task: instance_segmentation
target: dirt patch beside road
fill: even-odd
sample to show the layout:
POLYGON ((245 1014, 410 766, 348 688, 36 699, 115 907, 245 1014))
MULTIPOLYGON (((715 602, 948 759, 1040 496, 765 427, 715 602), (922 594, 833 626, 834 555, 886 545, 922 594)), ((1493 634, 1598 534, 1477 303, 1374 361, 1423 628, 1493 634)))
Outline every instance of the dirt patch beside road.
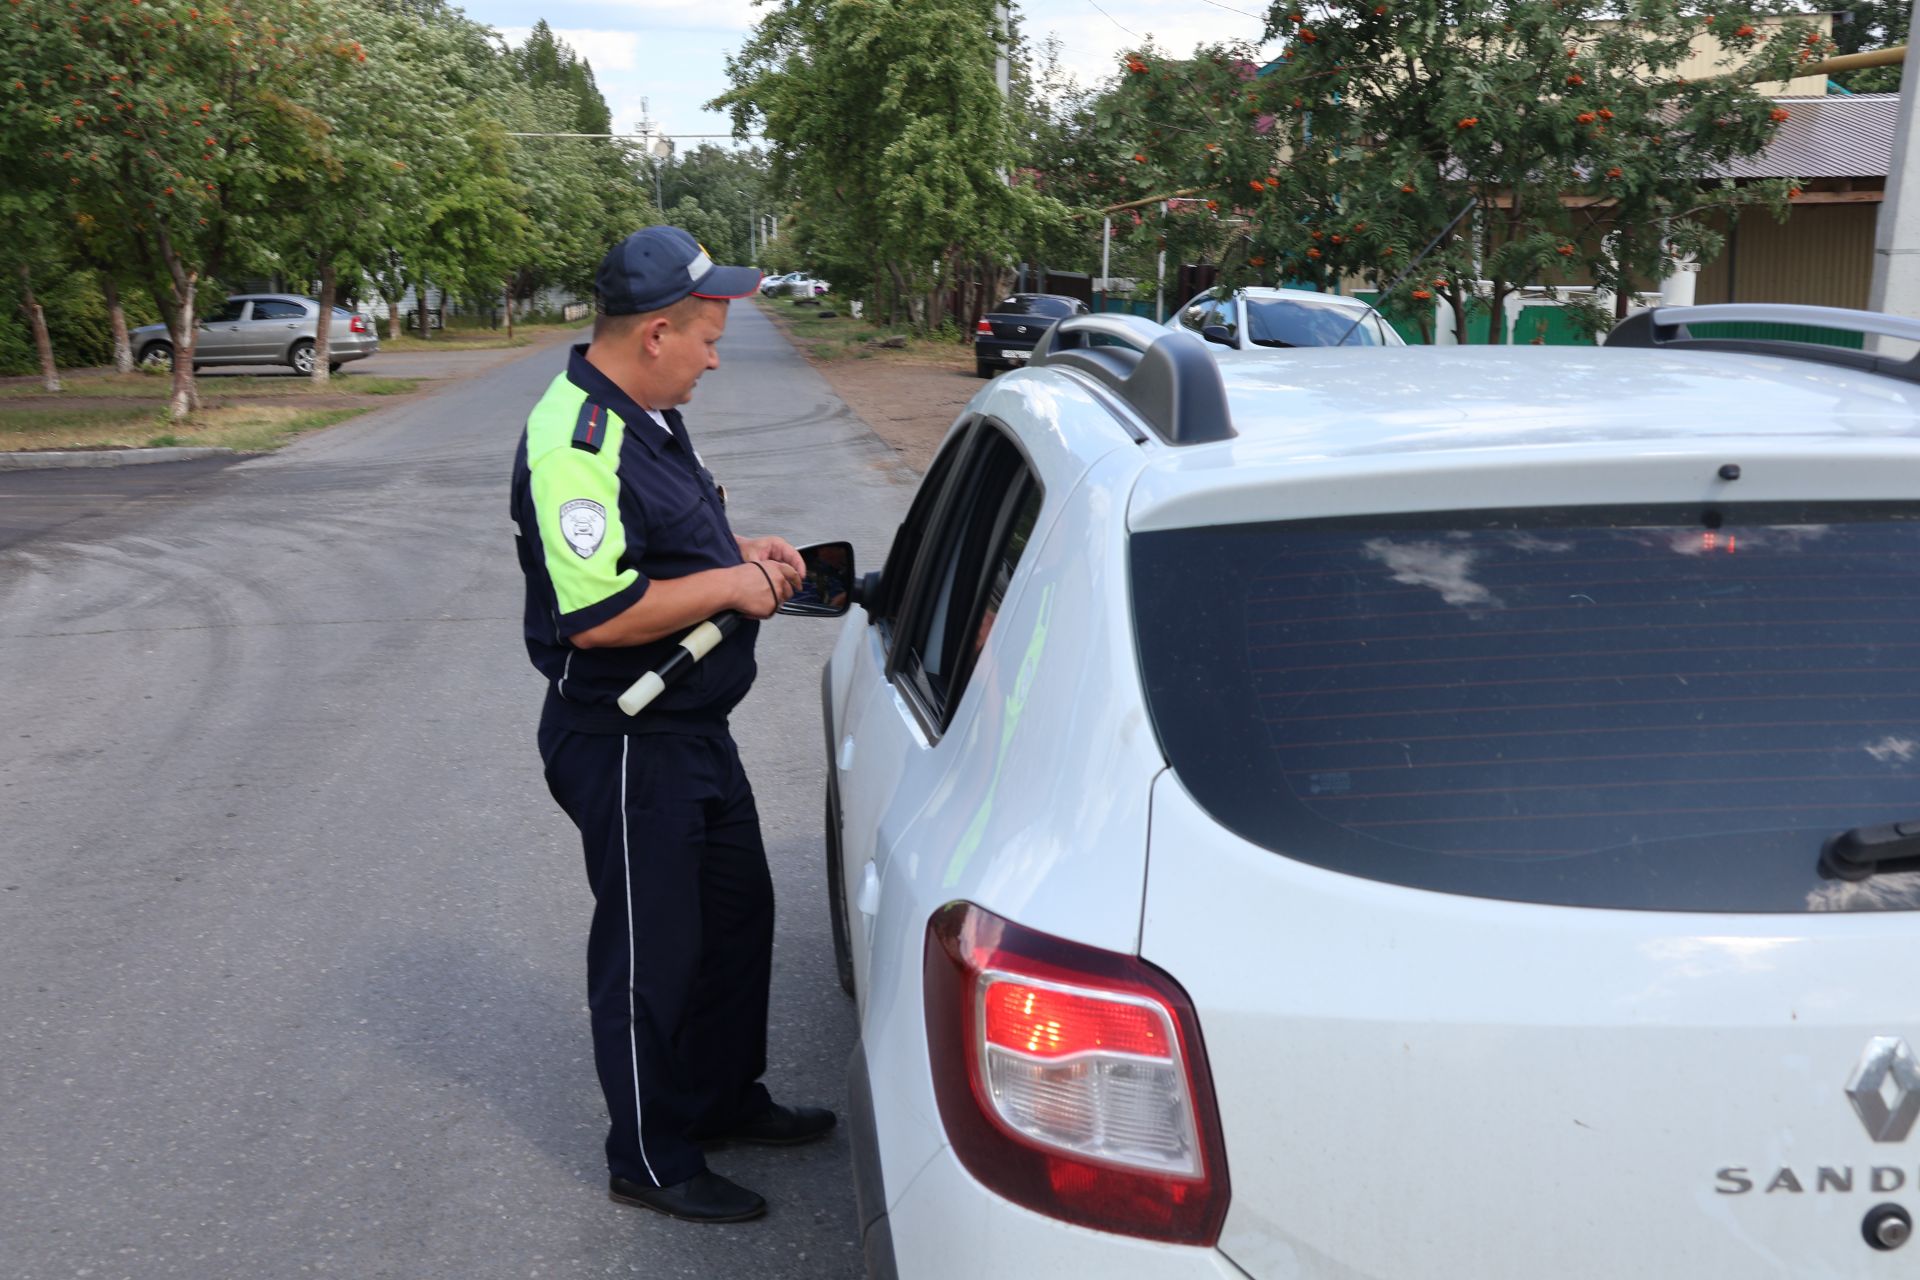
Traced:
POLYGON ((885 332, 863 322, 842 316, 829 320, 814 318, 782 299, 760 301, 759 305, 846 404, 917 473, 924 472, 942 438, 969 399, 980 389, 970 346, 940 341, 912 341, 902 349, 875 348, 865 344, 885 332))

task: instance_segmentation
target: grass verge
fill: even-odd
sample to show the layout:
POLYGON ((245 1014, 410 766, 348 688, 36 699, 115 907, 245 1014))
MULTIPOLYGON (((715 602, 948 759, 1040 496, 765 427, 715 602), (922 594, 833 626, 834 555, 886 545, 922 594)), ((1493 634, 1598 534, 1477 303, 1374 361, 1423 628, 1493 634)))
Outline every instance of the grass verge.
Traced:
POLYGON ((164 411, 137 407, 76 410, 20 406, 0 410, 0 452, 186 446, 228 447, 249 453, 274 450, 301 433, 337 424, 367 411, 373 406, 306 409, 295 405, 249 404, 206 409, 184 422, 169 422, 164 411))
POLYGON ((972 367, 972 349, 954 337, 913 337, 905 327, 882 327, 865 318, 848 316, 844 301, 823 297, 820 307, 795 306, 788 298, 754 298, 755 305, 782 327, 811 360, 826 362, 852 358, 864 359, 881 358, 901 362, 941 366, 972 367), (906 337, 905 346, 896 348, 874 346, 881 338, 906 337))
POLYGON ((412 334, 404 334, 397 338, 381 337, 381 352, 433 352, 506 349, 525 347, 551 334, 582 329, 580 324, 558 325, 516 325, 513 339, 509 342, 504 329, 458 329, 437 331, 434 337, 424 340, 412 334))
MULTIPOLYGON (((306 395, 403 395, 416 390, 422 379, 384 377, 335 373, 323 389, 302 377, 200 377, 195 380, 203 400, 219 401, 231 396, 291 398, 306 395)), ((107 398, 149 401, 163 407, 170 394, 170 381, 167 377, 135 373, 67 380, 64 391, 50 396, 38 381, 0 387, 0 406, 9 401, 45 400, 54 401, 61 397, 107 398)))

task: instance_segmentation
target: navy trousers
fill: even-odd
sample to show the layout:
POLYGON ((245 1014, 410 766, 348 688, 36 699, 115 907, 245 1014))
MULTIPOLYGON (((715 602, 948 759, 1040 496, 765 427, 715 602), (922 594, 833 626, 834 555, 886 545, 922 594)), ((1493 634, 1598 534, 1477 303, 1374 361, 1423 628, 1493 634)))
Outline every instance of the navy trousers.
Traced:
POLYGON ((661 1187, 683 1181, 706 1168, 698 1139, 755 1115, 771 1104, 763 1084, 774 912, 772 887, 753 796, 731 736, 666 734, 608 735, 541 729, 540 744, 549 790, 581 831, 588 877, 596 902, 588 939, 589 1002, 596 1063, 611 1122, 605 1150, 611 1175, 661 1187))

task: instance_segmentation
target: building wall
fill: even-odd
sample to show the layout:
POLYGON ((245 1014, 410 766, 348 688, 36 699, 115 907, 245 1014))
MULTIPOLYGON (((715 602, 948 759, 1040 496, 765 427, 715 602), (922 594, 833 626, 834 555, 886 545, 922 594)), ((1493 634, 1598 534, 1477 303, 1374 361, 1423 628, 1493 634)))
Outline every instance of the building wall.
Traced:
POLYGON ((1873 264, 1873 245, 1878 203, 1793 205, 1787 222, 1777 223, 1767 211, 1748 211, 1733 229, 1720 228, 1728 241, 1720 256, 1702 268, 1696 288, 1696 302, 1702 304, 1733 301, 1793 303, 1858 308, 1867 307, 1873 264))
MULTIPOLYGON (((1703 32, 1692 40, 1692 57, 1678 68, 1678 74, 1694 80, 1725 74, 1730 70, 1724 60, 1728 57, 1727 49, 1719 40, 1703 32)), ((1771 96, 1824 96, 1827 92, 1827 77, 1823 75, 1801 77, 1785 82, 1776 82, 1754 86, 1761 94, 1771 96)), ((1831 35, 1833 14, 1829 13, 1795 14, 1797 20, 1809 22, 1827 36, 1831 35)), ((1757 17, 1752 20, 1765 32, 1787 20, 1780 17, 1757 17)))

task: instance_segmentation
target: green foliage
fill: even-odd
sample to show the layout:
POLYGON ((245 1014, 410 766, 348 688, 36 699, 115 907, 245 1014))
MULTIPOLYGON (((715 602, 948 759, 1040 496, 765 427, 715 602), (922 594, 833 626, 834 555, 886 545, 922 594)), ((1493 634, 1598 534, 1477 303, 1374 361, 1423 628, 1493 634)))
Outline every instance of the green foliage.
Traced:
POLYGON ((666 206, 666 220, 693 233, 716 261, 745 264, 753 262, 755 237, 748 232, 756 216, 785 211, 773 199, 766 156, 757 149, 731 150, 704 143, 678 158, 659 175, 666 206), (697 205, 704 220, 699 231, 682 219, 681 205, 690 199, 697 205))
MULTIPOLYGON (((33 277, 36 299, 43 309, 56 362, 60 367, 91 367, 112 363, 112 334, 106 305, 95 273, 65 262, 59 270, 39 270, 33 277)), ((39 371, 30 328, 21 310, 18 278, 11 274, 0 278, 0 376, 21 376, 39 371)), ((156 322, 158 316, 149 300, 131 298, 127 322, 130 327, 156 322)))
POLYGON ((772 146, 772 180, 791 197, 795 245, 808 266, 843 291, 873 297, 889 313, 907 312, 923 328, 953 307, 977 312, 987 294, 997 292, 1014 257, 1067 222, 1067 207, 1019 178, 1019 137, 994 77, 998 25, 992 0, 783 0, 768 7, 747 46, 727 63, 734 89, 720 99, 743 133, 757 124, 772 146))
MULTIPOLYGON (((110 271, 132 310, 164 309, 175 326, 191 321, 180 309, 218 298, 222 278, 282 274, 299 288, 330 270, 354 296, 361 271, 392 297, 412 285, 493 297, 510 277, 526 293, 546 283, 584 290, 605 247, 651 217, 629 149, 609 140, 512 139, 509 133, 607 132, 609 115, 588 68, 542 23, 518 51, 440 0, 12 0, 0 39, 0 213, 13 232, 0 246, 1 288, 16 289, 15 268, 30 263, 61 362, 102 359, 102 303, 87 287, 110 271)), ((13 308, 0 321, 0 363, 17 364, 22 316, 13 308)))
MULTIPOLYGON (((1844 55, 1906 44, 1912 8, 1901 0, 1833 0, 1821 7, 1834 11, 1833 41, 1835 53, 1844 55)), ((1890 66, 1862 69, 1837 75, 1833 78, 1854 93, 1899 92, 1902 67, 1897 63, 1890 66)))
POLYGON ((1355 277, 1386 285, 1465 208, 1473 215, 1439 245, 1391 300, 1402 305, 1446 296, 1458 313, 1476 289, 1496 309, 1519 286, 1590 281, 1604 287, 1660 278, 1676 256, 1710 257, 1720 247, 1705 214, 1756 201, 1783 207, 1790 183, 1708 184, 1702 175, 1763 147, 1784 114, 1752 84, 1780 79, 1829 48, 1816 28, 1800 19, 1770 25, 1732 13, 1692 17, 1672 0, 1573 5, 1555 0, 1343 0, 1312 5, 1274 4, 1268 26, 1289 38, 1286 55, 1263 73, 1235 49, 1204 49, 1192 60, 1169 61, 1146 49, 1130 57, 1122 85, 1101 104, 1096 125, 1108 142, 1108 163, 1130 175, 1122 190, 1201 189, 1208 224, 1237 219, 1225 258, 1226 282, 1283 278, 1332 289, 1355 277), (1677 73, 1703 31, 1725 47, 1722 76, 1688 81, 1677 73))

